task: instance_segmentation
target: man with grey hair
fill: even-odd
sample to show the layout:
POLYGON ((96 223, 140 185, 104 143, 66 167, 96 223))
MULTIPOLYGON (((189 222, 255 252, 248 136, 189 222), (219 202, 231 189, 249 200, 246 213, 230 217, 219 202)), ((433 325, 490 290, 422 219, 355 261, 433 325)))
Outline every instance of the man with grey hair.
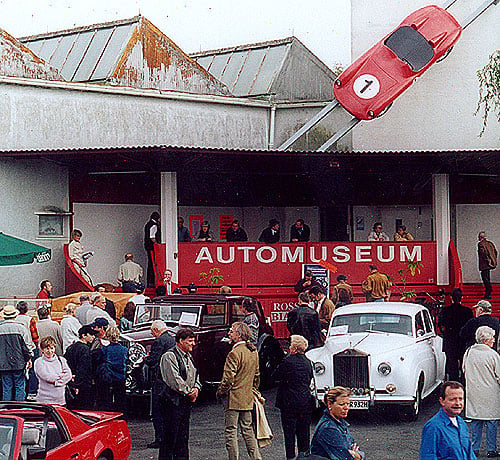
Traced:
MULTIPOLYGON (((86 318, 88 310, 91 308, 90 298, 89 294, 82 294, 79 299, 80 301, 80 306, 77 308, 75 316, 83 326, 86 324, 86 318)), ((96 295, 99 293, 92 293, 96 295)))
POLYGON ((477 329, 481 326, 490 326, 495 332, 495 347, 497 346, 500 327, 500 323, 498 318, 491 316, 492 311, 492 307, 490 302, 486 300, 481 300, 472 308, 476 310, 476 317, 469 319, 465 324, 460 331, 460 337, 465 349, 469 347, 475 343, 475 334, 477 329))
POLYGON ((466 381, 466 415, 471 421, 472 448, 477 457, 481 446, 483 425, 486 427, 487 458, 498 458, 500 454, 497 450, 497 427, 500 416, 500 387, 498 383, 500 379, 500 355, 492 349, 495 343, 495 330, 487 326, 479 326, 475 333, 477 343, 473 345, 466 351, 463 361, 463 369, 466 381))
POLYGON ((163 413, 160 409, 160 396, 163 386, 161 380, 161 376, 159 372, 160 361, 164 353, 173 348, 176 344, 175 339, 168 331, 166 323, 162 320, 156 320, 152 322, 150 329, 151 333, 155 338, 149 354, 145 359, 145 363, 149 368, 151 376, 152 386, 151 413, 155 437, 153 442, 147 445, 148 448, 159 448, 165 428, 165 418, 163 413))
POLYGON ((248 454, 251 460, 262 460, 252 424, 252 412, 254 405, 254 397, 253 390, 258 390, 260 381, 259 366, 259 357, 255 346, 250 342, 251 334, 250 328, 242 322, 234 322, 228 333, 229 338, 233 344, 233 348, 229 353, 225 362, 222 380, 217 391, 217 397, 223 401, 225 424, 225 430, 226 448, 229 460, 238 460, 239 456, 237 433, 238 425, 245 442, 248 454))
POLYGON ((87 312, 85 321, 84 325, 91 324, 98 318, 103 318, 107 320, 109 327, 116 327, 116 323, 111 317, 105 310, 106 300, 104 296, 97 292, 96 292, 91 295, 92 305, 87 312))
POLYGON ((296 454, 295 447, 295 438, 297 439, 298 453, 305 453, 309 451, 310 443, 310 426, 314 405, 310 390, 310 384, 313 377, 313 371, 311 363, 304 353, 308 346, 308 341, 300 335, 292 335, 290 343, 290 355, 283 360, 274 373, 274 377, 279 383, 276 399, 276 406, 281 410, 281 419, 284 435, 286 456, 287 460, 294 459, 296 454))
POLYGON ((478 255, 479 269, 485 289, 484 299, 491 299, 492 289, 490 278, 490 272, 497 267, 497 250, 494 244, 486 238, 486 232, 482 231, 478 233, 478 255))

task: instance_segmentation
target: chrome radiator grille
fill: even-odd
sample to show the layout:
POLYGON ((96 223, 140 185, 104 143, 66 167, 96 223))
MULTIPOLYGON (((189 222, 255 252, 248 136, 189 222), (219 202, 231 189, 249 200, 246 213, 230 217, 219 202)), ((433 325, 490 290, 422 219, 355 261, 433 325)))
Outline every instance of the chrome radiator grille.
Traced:
POLYGON ((346 351, 333 356, 334 386, 342 386, 353 389, 368 389, 369 387, 368 355, 362 354, 354 350, 344 350, 346 351))

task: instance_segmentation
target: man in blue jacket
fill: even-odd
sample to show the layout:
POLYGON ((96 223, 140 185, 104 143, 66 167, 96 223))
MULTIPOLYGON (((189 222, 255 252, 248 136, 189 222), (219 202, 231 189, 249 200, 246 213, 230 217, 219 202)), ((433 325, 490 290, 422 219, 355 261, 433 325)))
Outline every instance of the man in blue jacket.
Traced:
POLYGON ((442 407, 437 414, 426 423, 423 429, 420 453, 420 460, 476 460, 476 456, 472 449, 469 431, 464 421, 459 415, 462 411, 464 406, 464 390, 461 383, 453 381, 447 381, 441 386, 439 401, 442 407))

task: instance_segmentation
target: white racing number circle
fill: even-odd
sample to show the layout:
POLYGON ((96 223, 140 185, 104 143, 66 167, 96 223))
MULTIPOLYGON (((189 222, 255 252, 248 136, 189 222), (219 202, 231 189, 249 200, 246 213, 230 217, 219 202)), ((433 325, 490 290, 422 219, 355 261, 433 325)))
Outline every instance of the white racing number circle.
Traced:
POLYGON ((358 77, 354 82, 353 87, 355 94, 359 97, 363 99, 370 99, 374 97, 379 93, 380 89, 380 84, 378 80, 375 76, 369 74, 365 74, 358 77))

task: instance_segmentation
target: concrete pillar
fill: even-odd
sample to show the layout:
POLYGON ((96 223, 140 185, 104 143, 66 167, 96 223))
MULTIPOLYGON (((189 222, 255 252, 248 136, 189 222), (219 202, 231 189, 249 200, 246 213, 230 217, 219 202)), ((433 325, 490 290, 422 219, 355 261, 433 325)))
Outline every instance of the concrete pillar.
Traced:
POLYGON ((172 281, 178 282, 178 261, 177 254, 178 250, 177 213, 177 181, 175 172, 161 172, 161 195, 160 208, 161 220, 161 229, 163 242, 166 243, 166 266, 172 270, 172 281))
POLYGON ((448 256, 449 244, 451 236, 450 211, 450 199, 449 174, 432 174, 432 181, 433 209, 433 230, 437 248, 437 284, 442 285, 449 284, 449 265, 448 256))

